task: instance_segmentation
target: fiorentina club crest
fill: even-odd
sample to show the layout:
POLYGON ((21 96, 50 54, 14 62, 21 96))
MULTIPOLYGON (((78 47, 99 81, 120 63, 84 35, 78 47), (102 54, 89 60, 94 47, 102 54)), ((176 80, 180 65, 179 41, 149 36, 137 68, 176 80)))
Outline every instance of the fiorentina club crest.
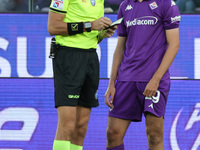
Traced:
POLYGON ((149 5, 152 10, 157 8, 158 7, 156 2, 154 2, 150 4, 149 5))
POLYGON ((94 5, 95 7, 95 0, 90 0, 93 7, 94 5))

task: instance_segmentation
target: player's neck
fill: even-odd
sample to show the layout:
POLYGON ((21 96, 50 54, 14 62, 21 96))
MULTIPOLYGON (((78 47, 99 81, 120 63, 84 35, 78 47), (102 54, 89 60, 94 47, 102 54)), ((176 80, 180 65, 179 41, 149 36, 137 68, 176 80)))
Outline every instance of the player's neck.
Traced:
POLYGON ((139 0, 139 2, 142 2, 144 0, 139 0))

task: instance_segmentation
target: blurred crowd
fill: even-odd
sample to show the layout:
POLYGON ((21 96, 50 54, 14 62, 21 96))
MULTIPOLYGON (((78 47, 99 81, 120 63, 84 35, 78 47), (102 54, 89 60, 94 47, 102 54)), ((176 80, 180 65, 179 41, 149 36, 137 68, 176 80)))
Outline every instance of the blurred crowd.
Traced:
POLYGON ((118 11, 119 6, 123 0, 105 0, 104 6, 105 8, 104 9, 105 13, 117 13, 118 11))
POLYGON ((47 12, 49 8, 51 1, 52 0, 0 0, 0 12, 39 12, 37 11, 42 12, 47 12))
POLYGON ((199 12, 200 14, 200 0, 176 0, 176 4, 178 7, 180 12, 183 13, 195 13, 199 12))
POLYGON ((24 11, 28 11, 29 5, 28 6, 28 1, 26 0, 0 0, 0 12, 13 12, 24 11))
MULTIPOLYGON (((48 12, 49 7, 51 2, 51 0, 0 0, 0 12, 48 12)), ((175 0, 176 3, 181 13, 200 13, 200 0, 175 0)), ((118 11, 119 6, 123 0, 105 0, 105 5, 104 3, 105 9, 105 13, 117 13, 118 11)))

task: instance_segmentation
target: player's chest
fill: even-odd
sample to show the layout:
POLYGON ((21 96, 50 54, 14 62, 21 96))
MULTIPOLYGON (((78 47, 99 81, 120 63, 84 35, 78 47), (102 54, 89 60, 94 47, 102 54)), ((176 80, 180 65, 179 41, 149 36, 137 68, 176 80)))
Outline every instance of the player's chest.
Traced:
POLYGON ((162 19, 161 12, 158 5, 150 2, 148 4, 147 2, 143 4, 138 2, 139 3, 135 3, 131 4, 131 3, 124 7, 124 21, 127 28, 133 26, 147 26, 145 27, 151 26, 155 26, 160 24, 161 22, 162 24, 162 19))

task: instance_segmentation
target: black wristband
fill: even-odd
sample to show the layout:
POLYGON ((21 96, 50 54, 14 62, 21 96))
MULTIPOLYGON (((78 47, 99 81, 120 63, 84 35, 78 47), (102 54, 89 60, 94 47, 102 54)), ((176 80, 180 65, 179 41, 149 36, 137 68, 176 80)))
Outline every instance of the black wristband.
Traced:
POLYGON ((68 29, 68 33, 69 35, 73 35, 81 33, 83 33, 83 22, 79 22, 77 23, 67 23, 68 29))

